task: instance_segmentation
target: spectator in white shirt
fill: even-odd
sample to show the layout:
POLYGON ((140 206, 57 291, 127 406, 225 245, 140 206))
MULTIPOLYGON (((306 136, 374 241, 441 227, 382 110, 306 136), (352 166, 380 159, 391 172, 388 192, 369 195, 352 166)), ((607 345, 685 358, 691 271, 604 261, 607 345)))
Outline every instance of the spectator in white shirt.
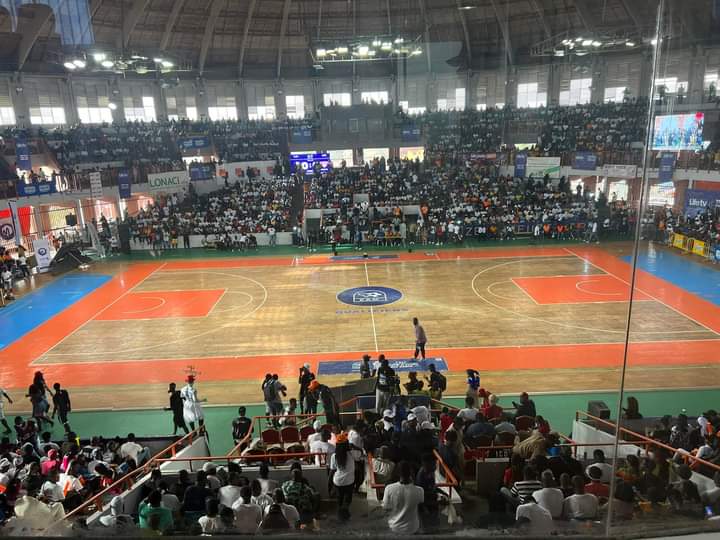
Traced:
POLYGON ((431 422, 431 415, 428 407, 421 405, 417 405, 416 400, 410 400, 410 410, 416 417, 420 426, 424 422, 431 422))
MULTIPOLYGON (((283 515, 293 529, 297 528, 300 518, 298 511, 294 506, 285 503, 285 497, 281 488, 276 488, 273 494, 274 503, 280 506, 283 515)), ((268 515, 269 505, 265 510, 265 515, 268 515)))
POLYGON ((562 517, 563 503, 565 498, 561 490, 557 488, 553 474, 551 470, 544 470, 541 476, 541 481, 543 485, 543 489, 535 491, 532 495, 533 499, 543 508, 548 511, 553 519, 558 519, 562 517))
MULTIPOLYGON (((335 445, 329 442, 331 437, 331 434, 329 430, 324 430, 321 435, 322 439, 314 442, 310 444, 310 453, 325 454, 325 458, 324 462, 327 467, 329 465, 331 458, 335 451, 335 445)), ((321 456, 318 454, 315 458, 316 466, 321 466, 321 456)))
POLYGON ((124 459, 129 457, 134 461, 136 466, 140 466, 149 456, 149 450, 143 447, 136 442, 134 433, 128 433, 127 440, 119 449, 120 456, 124 459))
POLYGON ((62 502, 65 498, 62 486, 59 484, 60 476, 58 468, 53 468, 48 474, 47 480, 44 483, 41 490, 42 495, 51 503, 62 502))
POLYGON ((221 487, 218 492, 219 501, 221 506, 228 507, 232 507, 241 497, 240 475, 236 472, 232 472, 229 476, 229 481, 228 485, 221 487))
POLYGON ((538 504, 532 496, 525 503, 520 505, 516 508, 516 522, 517 526, 527 533, 534 536, 547 536, 553 531, 553 519, 549 511, 538 504))
POLYGON ((310 434, 307 438, 308 449, 311 444, 315 441, 321 440, 322 425, 322 421, 316 420, 313 424, 313 428, 315 429, 315 433, 310 434))
POLYGON ((256 479, 252 481, 250 486, 252 494, 251 502, 260 506, 264 513, 270 505, 274 503, 272 496, 268 493, 263 493, 259 481, 256 479))
POLYGON ((158 488, 162 495, 161 502, 161 506, 168 509, 172 512, 174 518, 179 513, 181 506, 180 500, 175 494, 170 492, 167 482, 163 481, 158 483, 158 488))
POLYGON ((587 466, 585 472, 586 476, 590 478, 589 470, 592 466, 599 468, 602 474, 599 482, 610 485, 613 473, 613 469, 611 465, 605 462, 605 455, 602 449, 596 449, 593 453, 593 463, 587 466))
POLYGON ((235 502, 232 506, 235 516, 235 529, 238 533, 245 534, 250 534, 255 533, 262 519, 263 513, 261 506, 251 502, 252 492, 250 486, 244 486, 240 488, 240 499, 235 502))
POLYGON ((269 479, 269 467, 267 462, 262 462, 259 467, 259 469, 257 481, 259 482, 261 489, 261 493, 266 494, 272 494, 275 489, 279 487, 279 482, 273 479, 269 479))
POLYGON ((585 479, 579 475, 575 475, 572 479, 574 494, 567 497, 563 504, 563 517, 566 519, 576 519, 585 520, 596 519, 598 515, 599 503, 595 495, 585 493, 585 479))
POLYGON ((479 410, 474 406, 475 401, 472 397, 468 396, 465 400, 466 407, 462 409, 457 413, 456 417, 461 419, 466 423, 471 423, 476 421, 479 410))
POLYGON ((408 462, 401 462, 399 466, 400 474, 400 481, 386 486, 383 498, 383 509, 389 513, 388 524, 391 531, 397 534, 414 534, 420 530, 419 506, 424 500, 424 489, 414 485, 411 467, 408 462))

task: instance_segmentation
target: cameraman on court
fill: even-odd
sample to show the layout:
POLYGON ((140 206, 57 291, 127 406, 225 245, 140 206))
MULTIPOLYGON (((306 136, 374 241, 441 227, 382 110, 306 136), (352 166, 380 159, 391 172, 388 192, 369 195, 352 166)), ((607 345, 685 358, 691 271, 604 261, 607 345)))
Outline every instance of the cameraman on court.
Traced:
POLYGON ((380 415, 388 407, 390 398, 394 392, 398 382, 395 372, 389 365, 388 360, 382 355, 380 355, 380 366, 377 372, 376 389, 376 410, 380 415))

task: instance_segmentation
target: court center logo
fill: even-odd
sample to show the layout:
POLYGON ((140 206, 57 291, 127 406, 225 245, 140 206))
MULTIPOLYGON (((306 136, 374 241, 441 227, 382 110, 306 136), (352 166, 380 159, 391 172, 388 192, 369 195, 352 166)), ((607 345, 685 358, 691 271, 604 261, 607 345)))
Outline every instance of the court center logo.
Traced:
POLYGON ((4 223, 0 225, 0 238, 7 241, 14 239, 15 235, 15 231, 13 225, 9 223, 4 223))
POLYGON ((337 294, 337 298, 339 301, 352 306, 379 306, 394 303, 402 298, 402 293, 396 289, 387 287, 375 286, 367 286, 347 289, 337 294))

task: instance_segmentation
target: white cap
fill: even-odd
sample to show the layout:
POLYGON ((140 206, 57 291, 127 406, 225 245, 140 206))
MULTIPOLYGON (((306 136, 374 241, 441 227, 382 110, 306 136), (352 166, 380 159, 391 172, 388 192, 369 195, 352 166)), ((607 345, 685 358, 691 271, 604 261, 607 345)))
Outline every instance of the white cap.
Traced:
POLYGON ((311 365, 309 363, 305 363, 304 366, 307 370, 310 370, 311 369, 311 365))
POLYGON ((437 428, 429 421, 424 421, 420 426, 422 430, 434 430, 437 428))
POLYGON ((395 417, 395 413, 390 409, 387 409, 383 411, 383 417, 393 418, 395 417))
POLYGON ((313 428, 317 431, 320 430, 323 424, 322 423, 320 420, 315 420, 313 424, 313 428))
POLYGON ((407 417, 407 421, 412 421, 417 419, 416 415, 412 413, 410 413, 407 417))

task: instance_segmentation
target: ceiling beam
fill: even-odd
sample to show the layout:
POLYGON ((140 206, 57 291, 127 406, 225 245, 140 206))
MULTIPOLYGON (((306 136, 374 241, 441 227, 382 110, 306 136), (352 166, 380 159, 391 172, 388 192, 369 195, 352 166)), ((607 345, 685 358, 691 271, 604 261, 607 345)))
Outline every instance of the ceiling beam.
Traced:
POLYGON ((282 60, 283 49, 288 22, 291 0, 284 0, 280 32, 278 42, 277 65, 277 70, 276 75, 279 80, 281 78, 282 60))
POLYGON ((465 10, 461 9, 462 5, 461 0, 456 0, 456 3, 464 36, 465 43, 467 54, 468 66, 472 65, 472 52, 470 39, 467 21, 465 14, 465 10))
POLYGON ((499 10, 496 0, 490 0, 494 12, 502 34, 503 35, 506 53, 509 64, 514 65, 514 53, 510 36, 508 20, 507 17, 503 17, 499 10))
POLYGON ((386 9, 388 28, 388 35, 392 35, 392 20, 391 15, 390 0, 386 0, 386 9))
POLYGON ((552 33, 549 25, 545 16, 543 7, 540 4, 540 0, 529 0, 529 2, 534 11, 537 13, 545 35, 546 40, 552 38, 552 33))
POLYGON ((200 58, 199 56, 198 67, 199 73, 202 75, 209 50, 212 43, 216 23, 220 12, 224 4, 224 0, 212 0, 210 8, 210 12, 207 19, 201 45, 200 58))
POLYGON ((427 14, 424 0, 418 0, 419 7, 421 12, 422 19, 424 27, 425 55, 426 56, 427 68, 429 74, 432 70, 431 52, 430 35, 430 23, 427 14))
POLYGON ((122 30, 122 34, 117 38, 121 43, 123 49, 127 47, 129 43, 131 35, 149 3, 150 3, 150 0, 134 0, 131 8, 125 19, 122 30))
POLYGON ((576 9, 576 12, 586 30, 593 33, 595 29, 595 25, 593 21, 593 16, 590 11, 588 6, 585 4, 584 0, 575 0, 574 4, 576 9))
POLYGON ((173 5, 162 36, 160 44, 160 50, 165 51, 169 44, 173 29, 176 23, 180 13, 185 3, 185 0, 174 0, 173 5))
POLYGON ((53 11, 49 8, 34 10, 32 19, 22 26, 21 37, 18 49, 18 64, 17 71, 21 70, 38 38, 41 34, 46 25, 53 18, 53 11))
POLYGON ((102 6, 103 0, 92 0, 90 4, 90 20, 92 21, 100 8, 102 6))
POLYGON ((639 35, 642 36, 643 34, 643 29, 642 18, 637 11, 636 6, 632 4, 630 0, 620 0, 624 10, 633 22, 639 35))
POLYGON ((253 18, 257 2, 257 0, 250 0, 247 17, 246 17, 241 45, 240 49, 238 67, 238 72, 239 78, 243 78, 244 62, 249 37, 249 33, 253 18))

